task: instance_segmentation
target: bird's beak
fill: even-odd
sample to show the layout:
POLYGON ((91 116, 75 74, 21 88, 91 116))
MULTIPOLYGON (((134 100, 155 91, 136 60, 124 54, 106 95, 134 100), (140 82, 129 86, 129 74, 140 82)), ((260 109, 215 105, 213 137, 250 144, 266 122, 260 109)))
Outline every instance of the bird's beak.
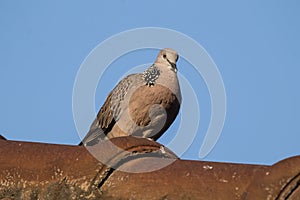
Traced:
POLYGON ((167 58, 167 60, 171 66, 174 71, 177 72, 177 68, 176 63, 174 63, 170 62, 167 58))
POLYGON ((175 72, 177 72, 177 67, 175 63, 171 63, 171 65, 175 72))

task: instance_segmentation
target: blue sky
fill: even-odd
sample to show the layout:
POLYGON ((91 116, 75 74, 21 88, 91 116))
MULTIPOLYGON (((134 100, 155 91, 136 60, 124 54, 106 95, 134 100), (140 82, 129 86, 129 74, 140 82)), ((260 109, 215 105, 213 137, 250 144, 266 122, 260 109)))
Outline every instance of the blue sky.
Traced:
MULTIPOLYGON (((46 2, 36 1, 19 1, 1 0, 0 6, 0 133, 10 140, 17 140, 64 144, 77 144, 80 140, 74 124, 72 110, 72 95, 75 78, 81 64, 88 55, 98 44, 111 36, 130 29, 146 27, 161 27, 175 30, 188 35, 204 47, 217 65, 223 79, 227 97, 227 113, 224 127, 221 136, 213 150, 204 160, 247 163, 272 164, 282 159, 300 154, 299 142, 300 138, 300 93, 299 89, 300 59, 300 23, 299 2, 295 0, 283 1, 272 0, 234 1, 142 1, 130 0, 99 2, 101 1, 61 1, 55 0, 46 2)), ((125 72, 140 64, 151 63, 155 58, 157 51, 153 50, 140 51, 123 56, 112 64, 107 72, 107 78, 100 81, 96 95, 95 112, 99 109, 108 93, 125 72), (120 65, 125 66, 120 71, 120 65)), ((189 149, 181 156, 182 158, 199 160, 198 154, 210 117, 210 106, 209 95, 201 77, 194 77, 192 69, 184 66, 188 65, 182 58, 178 64, 179 71, 190 80, 193 87, 199 88, 199 93, 201 116, 199 132, 189 149)), ((169 141, 180 120, 176 120, 176 124, 158 141, 165 144, 169 141)))

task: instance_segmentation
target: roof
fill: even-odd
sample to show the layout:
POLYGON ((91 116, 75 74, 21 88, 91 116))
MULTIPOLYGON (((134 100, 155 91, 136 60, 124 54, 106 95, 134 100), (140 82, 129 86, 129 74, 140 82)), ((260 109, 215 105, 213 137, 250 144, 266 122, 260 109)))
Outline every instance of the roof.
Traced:
POLYGON ((201 199, 228 200, 239 199, 243 200, 252 199, 300 199, 300 156, 285 159, 271 166, 212 162, 184 160, 177 158, 175 154, 160 144, 146 139, 130 137, 112 138, 113 145, 109 140, 88 149, 82 146, 63 145, 12 141, 0 139, 0 199, 201 199))

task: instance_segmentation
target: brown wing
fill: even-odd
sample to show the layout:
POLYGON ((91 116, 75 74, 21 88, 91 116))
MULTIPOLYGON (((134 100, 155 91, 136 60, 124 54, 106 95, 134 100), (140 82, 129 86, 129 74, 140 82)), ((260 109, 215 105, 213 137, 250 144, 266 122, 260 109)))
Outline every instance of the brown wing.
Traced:
POLYGON ((85 137, 79 145, 96 145, 99 141, 104 139, 107 134, 108 134, 119 118, 122 112, 121 106, 121 102, 124 100, 125 96, 130 88, 135 84, 141 80, 141 74, 131 74, 126 77, 120 81, 112 91, 111 91, 103 105, 99 111, 96 118, 92 124, 89 131, 85 137))

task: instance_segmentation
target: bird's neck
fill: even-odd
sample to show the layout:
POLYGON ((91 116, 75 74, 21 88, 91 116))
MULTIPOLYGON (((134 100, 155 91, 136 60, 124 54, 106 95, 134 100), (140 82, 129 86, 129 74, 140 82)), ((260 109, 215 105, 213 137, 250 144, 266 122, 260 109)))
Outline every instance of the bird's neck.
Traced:
POLYGON ((146 83, 146 84, 150 86, 155 84, 156 80, 158 79, 160 75, 160 71, 156 65, 154 63, 153 65, 146 69, 143 73, 143 78, 146 83))
POLYGON ((180 89, 179 88, 179 84, 177 76, 177 74, 171 67, 169 68, 164 65, 157 63, 155 63, 143 72, 143 78, 147 85, 152 86, 159 84, 164 86, 168 88, 180 99, 181 99, 180 89))

